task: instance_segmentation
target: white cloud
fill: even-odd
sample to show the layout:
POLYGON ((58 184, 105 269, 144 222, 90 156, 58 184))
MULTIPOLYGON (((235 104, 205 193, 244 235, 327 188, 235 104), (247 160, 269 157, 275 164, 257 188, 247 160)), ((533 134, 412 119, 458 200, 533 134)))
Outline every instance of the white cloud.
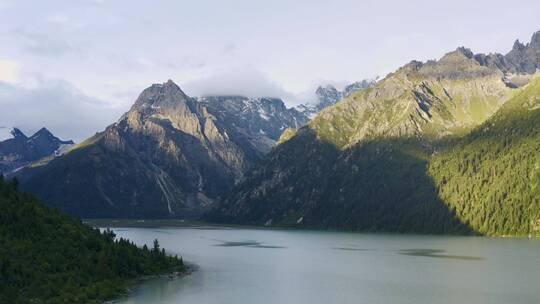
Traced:
POLYGON ((14 137, 11 134, 11 128, 0 126, 0 141, 4 141, 5 140, 14 137))
POLYGON ((119 118, 124 109, 113 107, 98 99, 85 95, 67 82, 59 81, 48 81, 29 88, 21 85, 0 82, 0 119, 3 127, 18 127, 26 133, 31 134, 42 127, 46 127, 57 136, 63 139, 72 139, 79 142, 84 139, 103 129, 108 125, 119 118))
POLYGON ((58 13, 54 13, 56 14, 53 14, 46 19, 49 22, 55 24, 61 24, 59 25, 65 24, 70 22, 71 20, 68 16, 58 13))
POLYGON ((18 64, 16 62, 7 60, 0 60, 0 81, 11 83, 16 83, 19 79, 20 68, 18 64))
POLYGON ((265 97, 294 98, 293 94, 287 91, 278 83, 268 78, 265 74, 258 70, 247 67, 248 68, 234 68, 230 69, 226 72, 218 73, 192 81, 181 84, 182 88, 188 95, 195 96, 232 95, 238 95, 250 97, 265 97))
POLYGON ((0 0, 0 11, 10 8, 12 5, 12 3, 4 0, 0 0))
MULTIPOLYGON (((516 2, 511 10, 493 4, 493 0, 457 0, 429 5, 427 0, 412 0, 412 4, 393 0, 365 1, 342 0, 328 1, 299 0, 295 1, 280 0, 261 2, 246 0, 217 1, 213 0, 183 1, 158 0, 154 1, 106 0, 66 0, 42 1, 0 0, 0 58, 12 61, 0 61, 0 82, 4 82, 1 94, 6 95, 6 82, 11 85, 9 98, 20 102, 21 109, 34 114, 34 104, 43 114, 13 116, 9 124, 40 126, 54 123, 70 137, 78 138, 90 134, 117 119, 116 114, 104 118, 99 109, 127 108, 141 90, 149 84, 172 78, 190 95, 232 94, 236 95, 281 97, 290 105, 314 99, 313 92, 319 83, 333 83, 325 79, 343 80, 350 82, 377 75, 384 75, 410 60, 435 58, 462 44, 482 52, 507 52, 516 37, 527 42, 533 31, 538 30, 537 13, 540 9, 540 2, 531 0, 516 2), (85 93, 74 93, 57 87, 46 90, 47 81, 37 80, 38 85, 30 87, 31 78, 65 79, 85 93), (45 104, 51 107, 62 104, 66 110, 59 109, 50 122, 45 117, 49 113, 45 104), (83 122, 75 121, 73 130, 66 129, 69 123, 64 123, 71 115, 83 122), (93 105, 97 100, 106 101, 111 105, 93 105), (478 14, 487 8, 494 9, 490 14, 478 14), (81 107, 75 104, 80 95, 81 107), (22 121, 25 116, 34 121, 22 121), (44 101, 44 97, 58 99, 44 101)), ((0 119, 9 118, 6 109, 15 110, 16 108, 0 108, 0 119)), ((0 96, 0 105, 6 105, 5 97, 0 96)))
POLYGON ((319 86, 332 85, 341 90, 351 82, 344 81, 337 81, 322 79, 315 80, 310 83, 306 90, 298 92, 292 92, 286 89, 279 83, 271 79, 264 73, 259 70, 247 67, 239 68, 240 67, 232 68, 228 67, 226 72, 214 74, 187 82, 179 84, 183 91, 190 96, 209 96, 236 95, 250 97, 268 97, 281 98, 287 106, 292 107, 304 103, 317 102, 316 90, 319 86))

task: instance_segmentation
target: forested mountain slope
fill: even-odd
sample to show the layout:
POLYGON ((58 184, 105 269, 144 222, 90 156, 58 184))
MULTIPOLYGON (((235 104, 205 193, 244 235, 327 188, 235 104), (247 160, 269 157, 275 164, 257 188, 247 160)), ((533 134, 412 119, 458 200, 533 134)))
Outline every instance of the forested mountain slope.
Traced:
POLYGON ((468 135, 454 142, 433 157, 430 162, 429 173, 433 178, 438 189, 440 198, 456 212, 461 221, 483 234, 498 234, 523 235, 540 233, 540 78, 538 75, 534 80, 521 90, 495 115, 468 135))
POLYGON ((0 303, 99 303, 125 292, 130 280, 140 276, 185 270, 182 259, 167 256, 157 245, 151 250, 138 248, 128 240, 122 239, 116 240, 113 232, 107 230, 103 233, 65 215, 44 206, 31 195, 17 191, 17 182, 6 183, 2 177, 0 180, 0 303))

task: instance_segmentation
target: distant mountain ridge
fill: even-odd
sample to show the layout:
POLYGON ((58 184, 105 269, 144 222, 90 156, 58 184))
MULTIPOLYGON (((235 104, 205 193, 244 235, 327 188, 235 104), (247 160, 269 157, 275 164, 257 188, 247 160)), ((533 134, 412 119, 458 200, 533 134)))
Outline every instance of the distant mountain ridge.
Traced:
POLYGON ((540 30, 532 35, 530 43, 524 44, 518 40, 516 40, 511 51, 505 55, 497 54, 478 54, 474 55, 474 58, 483 65, 499 69, 505 73, 514 74, 534 74, 540 67, 540 30))
POLYGON ((339 91, 336 87, 330 84, 318 87, 315 92, 317 99, 316 101, 309 102, 301 104, 294 108, 306 116, 310 119, 316 116, 321 111, 326 108, 335 104, 342 99, 360 90, 369 88, 375 85, 377 78, 374 79, 358 81, 345 86, 343 90, 339 91))
POLYGON ((294 108, 288 109, 281 99, 260 97, 256 98, 239 96, 206 96, 197 98, 198 102, 206 106, 211 114, 215 116, 223 124, 230 130, 234 130, 245 133, 252 139, 249 140, 258 143, 253 147, 263 154, 269 152, 286 128, 298 128, 308 123, 308 118, 294 108))
POLYGON ((62 154, 67 148, 75 144, 72 140, 62 140, 56 137, 46 128, 42 128, 28 138, 19 128, 13 128, 10 132, 12 137, 0 142, 0 172, 8 173, 45 157, 62 154))

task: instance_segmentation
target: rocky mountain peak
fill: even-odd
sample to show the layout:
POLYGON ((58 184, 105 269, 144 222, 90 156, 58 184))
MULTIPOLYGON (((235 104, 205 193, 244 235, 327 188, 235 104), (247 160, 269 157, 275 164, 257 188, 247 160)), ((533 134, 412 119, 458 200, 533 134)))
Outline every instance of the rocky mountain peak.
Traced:
POLYGON ((363 79, 365 80, 355 82, 348 85, 344 88, 342 93, 343 97, 347 97, 352 94, 360 90, 366 89, 371 87, 375 85, 378 77, 374 78, 376 79, 363 79))
POLYGON ((514 44, 512 49, 518 51, 524 50, 527 47, 524 44, 519 41, 519 39, 517 39, 514 43, 514 44))
POLYGON ((57 137, 50 131, 45 127, 42 127, 30 137, 28 139, 33 142, 39 141, 41 145, 46 145, 51 146, 51 149, 57 149, 60 145, 64 144, 65 145, 72 145, 75 143, 71 140, 62 140, 57 137))
POLYGON ((529 45, 529 47, 534 49, 536 50, 540 50, 540 31, 538 31, 534 33, 531 39, 531 41, 529 45))
POLYGON ((10 133, 12 134, 13 138, 22 138, 26 139, 27 137, 21 130, 17 128, 13 128, 10 133))
POLYGON ((63 141, 56 137, 46 128, 42 128, 31 136, 27 137, 19 128, 14 128, 10 131, 13 137, 0 142, 0 172, 10 172, 28 165, 29 164, 45 157, 57 156, 65 152, 64 148, 68 148, 74 144, 72 140, 63 141))
MULTIPOLYGON (((481 77, 496 75, 500 74, 500 72, 496 67, 497 64, 494 56, 479 55, 475 55, 470 49, 464 47, 460 47, 455 50, 446 54, 439 60, 432 60, 428 61, 424 64, 418 63, 415 67, 419 75, 433 79, 471 79, 481 77), (490 63, 490 66, 482 65, 486 63, 490 63)), ((407 66, 403 69, 409 74, 414 74, 415 70, 407 66)))
POLYGON ((149 87, 142 92, 139 96, 134 105, 134 108, 141 109, 147 108, 154 109, 175 107, 176 106, 183 103, 190 103, 191 99, 184 93, 176 83, 169 79, 168 81, 162 84, 154 84, 149 87))
POLYGON ((32 137, 44 136, 49 137, 54 137, 54 136, 47 128, 43 127, 37 131, 32 137))
POLYGON ((416 60, 413 60, 408 63, 404 65, 405 66, 399 68, 397 72, 399 73, 400 72, 407 73, 416 72, 422 68, 424 64, 424 63, 421 62, 416 60))
POLYGON ((540 31, 533 34, 530 42, 525 45, 517 40, 514 44, 513 49, 509 53, 504 56, 504 64, 501 70, 504 72, 509 72, 515 74, 526 74, 531 75, 535 73, 540 66, 540 31))
POLYGON ((335 98, 339 97, 339 91, 332 85, 329 84, 324 86, 319 86, 316 91, 317 96, 335 98))
POLYGON ((462 46, 463 47, 458 47, 455 52, 459 53, 470 59, 474 56, 474 53, 470 50, 472 49, 467 48, 462 46))
MULTIPOLYGON (((222 96, 189 97, 171 80, 164 83, 151 85, 142 92, 131 109, 116 122, 69 152, 65 157, 58 157, 21 172, 21 181, 38 194, 47 194, 51 205, 77 216, 96 217, 193 217, 228 192, 247 170, 273 148, 281 133, 287 128, 299 128, 307 123, 307 118, 296 110, 287 108, 281 99, 264 97, 222 96), (58 180, 67 181, 61 184, 58 180)), ((33 141, 39 143, 42 139, 33 141)))
POLYGON ((462 61, 473 58, 474 54, 469 48, 463 47, 459 47, 454 51, 450 52, 444 55, 439 61, 439 63, 443 63, 448 62, 450 63, 462 61))
POLYGON ((319 105, 323 106, 321 107, 326 107, 330 105, 334 104, 342 98, 342 96, 341 92, 336 89, 333 85, 327 85, 325 86, 319 86, 315 92, 319 100, 319 105))
POLYGON ((332 85, 330 84, 318 86, 315 92, 317 99, 303 104, 298 105, 295 109, 310 119, 315 117, 320 111, 335 104, 340 100, 351 95, 356 92, 365 89, 372 87, 376 84, 377 78, 371 79, 354 82, 344 87, 343 91, 340 91, 332 85))

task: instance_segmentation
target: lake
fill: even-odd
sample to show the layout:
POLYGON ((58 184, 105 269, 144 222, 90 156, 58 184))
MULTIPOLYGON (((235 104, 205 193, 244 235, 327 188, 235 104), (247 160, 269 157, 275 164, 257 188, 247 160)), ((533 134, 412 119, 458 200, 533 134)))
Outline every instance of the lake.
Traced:
POLYGON ((139 245, 147 244, 150 248, 155 237, 169 253, 181 255, 185 261, 198 265, 192 274, 177 279, 161 278, 147 281, 136 288, 130 296, 118 301, 125 304, 146 303, 222 304, 261 303, 370 303, 476 303, 540 303, 540 240, 474 237, 403 235, 308 231, 198 227, 177 227, 143 228, 129 227, 125 228, 111 228, 120 236, 129 238, 139 245))

